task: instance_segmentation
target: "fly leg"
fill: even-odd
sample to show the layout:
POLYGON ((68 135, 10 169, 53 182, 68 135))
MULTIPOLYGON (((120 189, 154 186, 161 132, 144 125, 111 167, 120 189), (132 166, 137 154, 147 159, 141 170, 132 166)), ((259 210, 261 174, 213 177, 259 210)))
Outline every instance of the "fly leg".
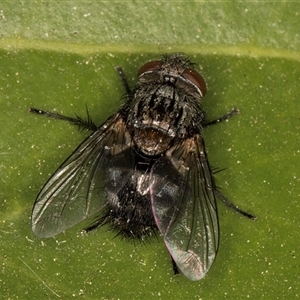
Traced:
MULTIPOLYGON (((86 106, 87 119, 85 120, 78 116, 77 114, 75 118, 65 116, 54 112, 46 111, 40 109, 34 108, 29 108, 28 112, 33 113, 60 120, 63 120, 68 122, 72 124, 72 125, 76 125, 86 130, 96 131, 97 127, 91 118, 87 107, 86 106)), ((129 86, 124 73, 121 67, 117 67, 116 69, 121 80, 127 95, 131 93, 129 86)))
MULTIPOLYGON (((229 207, 233 209, 237 212, 250 219, 255 220, 256 218, 255 216, 248 213, 242 210, 235 205, 231 202, 221 193, 215 187, 214 191, 215 195, 223 202, 229 207)), ((237 108, 234 108, 233 110, 217 119, 210 121, 206 122, 203 127, 214 125, 227 120, 240 112, 239 111, 237 108)))
POLYGON ((177 265, 172 256, 171 257, 172 263, 174 275, 178 275, 179 273, 179 271, 177 265))
POLYGON ((231 202, 222 194, 216 189, 214 191, 215 195, 229 207, 233 209, 237 212, 248 218, 252 220, 255 220, 256 218, 256 216, 250 214, 242 210, 235 205, 231 202))
POLYGON ((239 113, 239 110, 236 108, 234 108, 231 112, 227 113, 219 118, 216 119, 211 121, 206 122, 203 127, 211 126, 212 125, 217 124, 219 123, 227 120, 233 116, 239 113))
POLYGON ((97 127, 92 120, 89 114, 88 109, 87 107, 86 109, 87 115, 87 119, 85 120, 80 117, 76 115, 76 117, 74 118, 65 116, 54 112, 46 111, 34 108, 29 108, 29 110, 28 110, 30 113, 34 113, 46 116, 46 117, 55 118, 53 119, 63 120, 68 122, 72 124, 72 125, 76 125, 82 128, 83 129, 94 131, 98 130, 97 129, 97 127))
POLYGON ((117 67, 116 69, 121 80, 126 93, 128 96, 131 92, 131 90, 129 86, 125 75, 122 68, 121 67, 117 67))

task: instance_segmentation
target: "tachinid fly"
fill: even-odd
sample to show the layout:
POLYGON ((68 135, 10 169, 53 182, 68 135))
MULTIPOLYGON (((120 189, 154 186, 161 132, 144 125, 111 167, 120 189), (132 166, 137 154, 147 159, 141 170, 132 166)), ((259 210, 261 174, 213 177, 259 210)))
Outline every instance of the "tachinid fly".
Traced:
POLYGON ((204 142, 201 134, 203 128, 227 119, 238 111, 235 110, 214 121, 207 121, 205 112, 201 109, 201 101, 206 92, 206 84, 201 75, 194 70, 194 66, 184 54, 164 55, 161 60, 151 61, 142 66, 138 72, 138 81, 134 89, 130 90, 121 67, 118 71, 126 91, 126 101, 122 108, 98 128, 88 116, 88 120, 67 117, 54 113, 31 108, 30 112, 36 113, 67 121, 93 131, 66 160, 49 179, 38 195, 32 211, 32 230, 37 237, 46 238, 54 236, 87 218, 94 217, 94 221, 86 230, 86 232, 108 223, 120 235, 127 238, 143 239, 158 230, 171 254, 175 274, 178 267, 185 276, 191 280, 198 280, 203 278, 213 264, 219 246, 219 229, 216 202, 217 197, 241 214, 253 219, 253 216, 239 209, 225 198, 217 189, 211 168, 207 158, 204 142))

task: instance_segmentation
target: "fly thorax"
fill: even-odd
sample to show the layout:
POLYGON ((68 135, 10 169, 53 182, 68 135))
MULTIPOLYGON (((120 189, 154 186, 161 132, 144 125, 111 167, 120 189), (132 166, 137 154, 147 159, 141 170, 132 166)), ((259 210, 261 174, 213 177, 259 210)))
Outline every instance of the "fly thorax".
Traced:
POLYGON ((150 85, 137 89, 134 95, 133 105, 129 119, 131 124, 133 139, 139 151, 150 156, 163 154, 169 147, 173 138, 184 138, 195 114, 194 110, 190 106, 190 102, 186 99, 186 95, 182 95, 180 90, 179 90, 172 84, 163 84, 161 85, 150 85))
POLYGON ((159 155, 163 153, 169 148, 171 141, 174 138, 170 136, 165 131, 161 130, 158 128, 148 127, 144 127, 146 128, 135 128, 134 131, 133 135, 133 139, 137 148, 138 152, 142 153, 148 156, 155 156, 159 155))

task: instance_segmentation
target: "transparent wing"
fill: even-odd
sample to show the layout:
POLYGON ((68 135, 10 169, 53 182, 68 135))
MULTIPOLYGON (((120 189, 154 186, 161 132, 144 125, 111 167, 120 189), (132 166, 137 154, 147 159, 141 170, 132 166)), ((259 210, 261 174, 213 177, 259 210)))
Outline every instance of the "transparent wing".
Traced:
POLYGON ((219 233, 217 211, 215 197, 214 193, 215 185, 207 158, 202 138, 198 135, 175 146, 168 151, 167 155, 161 158, 155 163, 151 172, 151 185, 150 189, 152 208, 156 224, 164 239, 166 245, 175 262, 185 276, 192 280, 199 280, 204 277, 210 268, 215 258, 218 247, 219 233))
POLYGON ((131 139, 123 121, 119 114, 113 116, 95 132, 91 134, 57 170, 43 187, 35 202, 32 213, 32 229, 36 236, 45 238, 53 236, 61 232, 92 215, 96 213, 105 206, 108 200, 108 195, 118 191, 125 183, 132 172, 134 168, 134 158, 130 148, 131 139))

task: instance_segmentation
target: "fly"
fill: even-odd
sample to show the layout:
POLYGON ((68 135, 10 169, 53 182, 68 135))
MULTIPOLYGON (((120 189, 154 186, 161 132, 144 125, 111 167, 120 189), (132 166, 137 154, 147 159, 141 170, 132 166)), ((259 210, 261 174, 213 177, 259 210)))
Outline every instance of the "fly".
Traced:
POLYGON ((55 236, 79 222, 89 218, 94 220, 86 230, 87 232, 108 223, 119 235, 128 239, 143 239, 157 232, 162 236, 171 256, 175 274, 180 270, 189 280, 201 280, 213 264, 219 245, 219 228, 216 197, 234 210, 251 219, 256 217, 241 210, 224 197, 217 189, 212 170, 208 161, 204 141, 201 135, 203 128, 220 122, 227 119, 238 112, 236 109, 216 120, 208 121, 201 107, 201 101, 206 92, 206 84, 202 76, 194 70, 194 66, 185 55, 177 53, 163 56, 162 59, 148 62, 142 66, 138 72, 138 82, 134 88, 130 89, 121 67, 117 69, 126 91, 126 100, 123 107, 98 127, 92 121, 88 113, 88 119, 66 117, 56 113, 30 108, 30 112, 68 121, 92 132, 63 163, 45 184, 37 197, 32 210, 32 230, 37 237, 44 238, 55 236))

